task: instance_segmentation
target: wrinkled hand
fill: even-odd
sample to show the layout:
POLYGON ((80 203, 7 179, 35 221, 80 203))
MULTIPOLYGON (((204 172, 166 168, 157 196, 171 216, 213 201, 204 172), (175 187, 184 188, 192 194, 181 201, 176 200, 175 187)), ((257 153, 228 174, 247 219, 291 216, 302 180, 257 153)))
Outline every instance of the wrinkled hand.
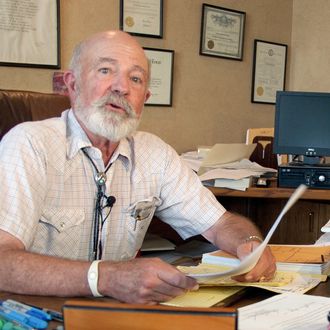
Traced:
POLYGON ((104 262, 100 263, 99 291, 104 295, 111 296, 121 301, 129 303, 154 304, 172 299, 172 298, 183 294, 188 290, 196 289, 197 283, 195 280, 187 276, 174 267, 157 258, 138 258, 130 261, 114 263, 104 262))
MULTIPOLYGON (((276 269, 276 261, 269 247, 266 247, 258 262, 252 270, 245 274, 234 276, 233 279, 243 282, 270 281, 273 277, 275 273, 276 269)), ((257 242, 252 241, 239 245, 237 249, 237 254, 238 258, 242 260, 246 257, 255 249, 261 244, 257 242)))

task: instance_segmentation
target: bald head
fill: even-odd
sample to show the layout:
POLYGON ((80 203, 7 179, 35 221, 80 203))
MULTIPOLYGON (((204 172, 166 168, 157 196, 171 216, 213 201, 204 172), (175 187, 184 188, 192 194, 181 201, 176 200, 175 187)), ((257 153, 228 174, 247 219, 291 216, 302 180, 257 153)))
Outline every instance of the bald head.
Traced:
POLYGON ((78 79, 80 78, 82 69, 82 64, 86 59, 90 65, 91 64, 89 59, 95 54, 100 53, 106 46, 110 50, 114 47, 122 47, 123 51, 129 56, 129 54, 134 54, 135 57, 139 57, 143 59, 144 63, 143 63, 147 71, 148 81, 150 76, 150 70, 149 62, 145 55, 144 51, 140 44, 132 36, 125 32, 117 30, 114 31, 106 31, 97 33, 84 40, 77 45, 74 49, 72 57, 70 63, 69 67, 75 74, 78 79))

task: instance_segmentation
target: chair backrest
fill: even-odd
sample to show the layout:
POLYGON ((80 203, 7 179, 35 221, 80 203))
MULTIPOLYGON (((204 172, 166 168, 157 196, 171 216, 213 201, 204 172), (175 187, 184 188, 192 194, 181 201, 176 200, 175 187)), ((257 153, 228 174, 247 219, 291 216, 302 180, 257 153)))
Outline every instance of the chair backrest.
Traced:
POLYGON ((256 143, 257 145, 254 151, 250 157, 250 160, 256 162, 262 166, 277 169, 278 166, 277 155, 273 154, 273 146, 274 132, 274 128, 251 128, 247 130, 246 143, 249 144, 256 143))
POLYGON ((30 91, 12 90, 0 90, 0 141, 4 135, 13 127, 21 122, 41 120, 47 118, 60 116, 61 112, 70 107, 70 101, 68 96, 58 94, 34 92, 30 91))

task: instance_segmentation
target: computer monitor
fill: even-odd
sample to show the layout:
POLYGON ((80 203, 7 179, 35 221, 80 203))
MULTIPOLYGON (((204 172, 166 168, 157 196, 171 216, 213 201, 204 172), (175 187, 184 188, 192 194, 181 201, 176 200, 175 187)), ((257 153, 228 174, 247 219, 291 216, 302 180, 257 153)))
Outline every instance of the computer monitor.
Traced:
POLYGON ((286 154, 296 156, 302 156, 302 163, 311 164, 320 164, 323 157, 330 156, 330 93, 311 92, 277 91, 276 97, 274 135, 273 152, 276 154, 286 154))

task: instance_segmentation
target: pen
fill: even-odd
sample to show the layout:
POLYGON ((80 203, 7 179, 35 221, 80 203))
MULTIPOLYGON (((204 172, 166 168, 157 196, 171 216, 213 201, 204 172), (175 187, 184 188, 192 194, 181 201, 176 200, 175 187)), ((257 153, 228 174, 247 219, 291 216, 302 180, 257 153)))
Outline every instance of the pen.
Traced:
POLYGON ((1 329, 6 329, 6 328, 14 330, 33 330, 34 328, 30 326, 23 324, 22 324, 15 319, 14 318, 3 311, 2 307, 0 307, 0 323, 2 327, 1 329))
POLYGON ((33 328, 40 329, 46 329, 48 325, 49 324, 45 321, 30 315, 13 310, 13 309, 1 307, 2 312, 9 318, 22 324, 23 325, 29 326, 33 328))
POLYGON ((62 313, 51 309, 43 308, 37 306, 31 305, 27 305, 32 307, 38 309, 44 312, 45 312, 51 316, 51 319, 57 321, 62 322, 64 321, 62 313))
POLYGON ((14 300, 9 299, 2 302, 3 307, 11 309, 28 315, 33 316, 46 321, 50 321, 51 320, 51 316, 46 312, 42 310, 24 304, 14 300))

